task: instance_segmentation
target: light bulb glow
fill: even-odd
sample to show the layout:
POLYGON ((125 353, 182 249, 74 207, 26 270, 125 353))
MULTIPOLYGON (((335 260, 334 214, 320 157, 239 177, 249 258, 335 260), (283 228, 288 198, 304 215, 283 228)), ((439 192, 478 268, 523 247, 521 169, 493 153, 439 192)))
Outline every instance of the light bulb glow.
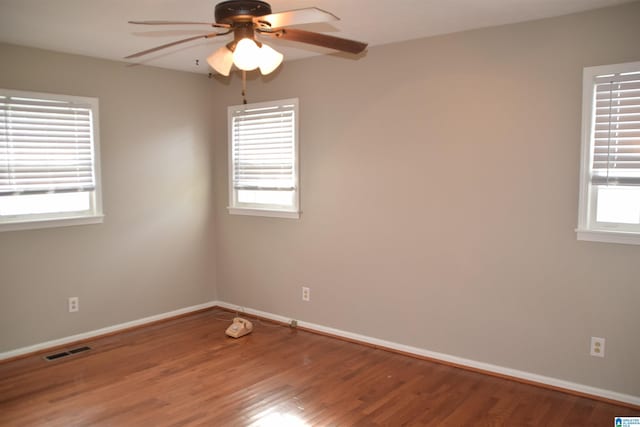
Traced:
POLYGON ((260 61, 260 49, 256 43, 256 42, 248 38, 244 38, 239 41, 236 46, 233 55, 233 63, 241 70, 249 71, 258 68, 260 61))
POLYGON ((259 64, 260 72, 264 75, 270 74, 272 72, 282 63, 283 59, 283 54, 275 50, 266 44, 263 43, 259 56, 260 56, 259 64))
POLYGON ((218 49, 207 58, 207 62, 215 71, 224 76, 228 76, 234 63, 238 69, 248 71, 259 68, 262 75, 267 75, 271 73, 279 67, 283 60, 283 54, 263 43, 261 47, 253 40, 249 38, 245 38, 238 41, 232 51, 229 47, 225 46, 218 49))
POLYGON ((208 64, 217 72, 222 75, 227 76, 229 75, 231 68, 233 64, 233 53, 225 45, 217 50, 211 55, 207 59, 208 64))

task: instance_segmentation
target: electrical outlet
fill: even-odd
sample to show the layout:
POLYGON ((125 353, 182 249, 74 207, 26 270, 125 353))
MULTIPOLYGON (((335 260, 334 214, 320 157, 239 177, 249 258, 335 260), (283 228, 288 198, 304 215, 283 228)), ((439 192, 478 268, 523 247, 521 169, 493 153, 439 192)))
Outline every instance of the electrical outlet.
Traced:
POLYGON ((604 338, 596 337, 591 337, 590 355, 593 356, 605 358, 605 340, 604 338))
POLYGON ((77 297, 69 297, 68 300, 68 311, 71 312, 78 312, 79 310, 79 298, 77 297))
POLYGON ((308 287, 302 287, 302 300, 308 302, 310 301, 310 288, 308 287))

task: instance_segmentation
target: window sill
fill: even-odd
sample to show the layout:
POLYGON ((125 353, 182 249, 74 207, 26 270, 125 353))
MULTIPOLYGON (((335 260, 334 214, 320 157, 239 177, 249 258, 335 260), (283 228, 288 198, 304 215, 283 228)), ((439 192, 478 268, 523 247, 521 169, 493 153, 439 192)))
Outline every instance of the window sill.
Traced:
POLYGON ((609 243, 640 245, 640 233, 609 231, 576 229, 577 236, 577 240, 586 241, 609 243))
POLYGON ((229 214, 234 215, 256 216, 269 217, 283 218, 292 219, 299 219, 300 215, 300 211, 285 211, 269 209, 245 208, 237 208, 227 207, 229 214))
POLYGON ((45 219, 21 220, 17 220, 13 222, 0 222, 0 232, 5 231, 11 231, 35 229, 49 228, 82 225, 103 223, 104 215, 98 213, 98 215, 75 217, 65 217, 45 219))

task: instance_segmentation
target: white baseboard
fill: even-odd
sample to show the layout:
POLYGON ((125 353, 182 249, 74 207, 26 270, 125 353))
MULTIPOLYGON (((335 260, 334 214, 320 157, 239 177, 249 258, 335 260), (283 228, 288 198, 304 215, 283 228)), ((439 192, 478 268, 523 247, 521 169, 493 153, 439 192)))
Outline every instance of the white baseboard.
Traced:
POLYGON ((206 303, 188 307, 156 315, 95 330, 62 338, 4 352, 0 354, 0 361, 50 348, 59 347, 74 342, 86 340, 102 335, 107 334, 169 318, 219 305, 218 301, 212 301, 206 303))
MULTIPOLYGON (((377 346, 462 366, 516 378, 523 380, 608 399, 633 405, 640 406, 640 396, 635 396, 589 386, 518 370, 427 350, 371 337, 298 320, 298 326, 304 328, 377 346)), ((219 301, 217 306, 250 314, 285 323, 289 323, 291 318, 219 301)))
MULTIPOLYGON (((527 372, 481 362, 388 341, 298 320, 298 326, 307 329, 402 352, 497 374, 518 378, 523 380, 604 398, 633 405, 640 406, 640 396, 635 396, 589 386, 527 372)), ((0 361, 50 348, 58 347, 74 342, 86 340, 103 335, 208 308, 217 306, 250 314, 285 323, 290 323, 291 318, 228 303, 221 301, 212 301, 206 303, 188 307, 87 332, 8 351, 0 354, 0 361)))

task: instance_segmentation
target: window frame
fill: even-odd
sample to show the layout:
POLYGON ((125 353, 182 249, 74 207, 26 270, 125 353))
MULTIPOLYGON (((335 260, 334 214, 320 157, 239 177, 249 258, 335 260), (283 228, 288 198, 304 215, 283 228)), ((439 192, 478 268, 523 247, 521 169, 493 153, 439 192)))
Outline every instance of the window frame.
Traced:
POLYGON ((228 180, 229 202, 227 209, 230 215, 241 215, 271 217, 291 219, 299 219, 300 215, 299 157, 299 102, 298 98, 285 99, 247 104, 228 106, 228 140, 227 144, 228 150, 228 180), (237 201, 237 191, 234 187, 234 178, 235 172, 233 142, 233 124, 234 112, 240 109, 256 109, 272 107, 280 107, 284 105, 293 105, 294 117, 293 123, 294 131, 294 137, 293 147, 294 151, 293 166, 294 181, 293 202, 292 206, 243 203, 237 201))
POLYGON ((95 189, 87 192, 89 197, 90 209, 83 211, 55 212, 32 214, 22 214, 11 216, 0 217, 0 232, 60 227, 103 223, 104 217, 102 199, 102 193, 100 159, 99 104, 98 98, 18 90, 0 88, 0 92, 4 95, 16 97, 37 98, 83 105, 91 110, 91 135, 93 150, 93 166, 95 189))
MULTIPOLYGON (((611 225, 596 225, 595 218, 597 207, 597 190, 598 186, 591 183, 591 173, 593 161, 593 139, 594 117, 593 111, 594 103, 594 83, 596 76, 619 73, 640 71, 640 62, 630 62, 584 68, 583 75, 582 121, 581 141, 580 185, 579 196, 578 225, 576 229, 577 239, 583 241, 640 245, 640 231, 631 230, 632 227, 638 229, 638 225, 634 225, 627 228, 621 223, 607 223, 611 225)), ((624 185, 620 188, 628 188, 624 185)))

